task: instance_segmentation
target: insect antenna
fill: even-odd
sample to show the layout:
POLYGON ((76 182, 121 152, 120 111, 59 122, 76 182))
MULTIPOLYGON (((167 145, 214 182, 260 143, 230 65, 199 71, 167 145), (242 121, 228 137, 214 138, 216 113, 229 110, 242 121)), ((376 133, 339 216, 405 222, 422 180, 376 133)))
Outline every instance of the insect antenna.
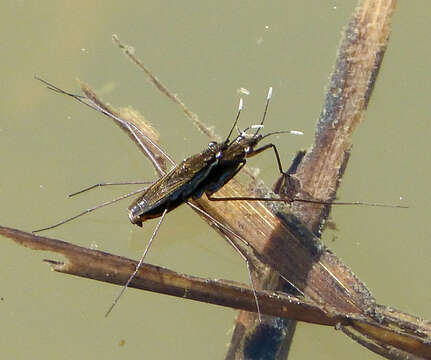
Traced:
MULTIPOLYGON (((269 103, 272 97, 272 87, 270 87, 268 91, 263 115, 260 124, 251 125, 242 131, 237 127, 238 132, 241 136, 241 134, 245 134, 248 130, 256 129, 256 131, 253 136, 255 138, 258 133, 264 126, 263 124, 266 118, 267 113, 269 105, 269 103)), ((302 134, 302 132, 298 131, 296 132, 292 131, 292 133, 299 134, 303 135, 302 134)), ((276 132, 279 133, 286 133, 284 132, 276 132)), ((265 137, 268 135, 264 136, 265 137)))
POLYGON ((235 120, 229 133, 228 134, 227 139, 226 137, 225 143, 228 144, 230 140, 229 140, 232 133, 235 127, 237 127, 237 122, 238 124, 239 117, 243 108, 243 100, 241 97, 240 99, 237 114, 235 120))
POLYGON ((274 135, 283 134, 301 135, 305 135, 304 134, 302 131, 294 130, 286 130, 284 131, 275 131, 264 135, 262 138, 263 139, 270 136, 274 135))
POLYGON ((254 136, 256 136, 263 127, 263 124, 265 120, 267 113, 270 101, 272 97, 272 94, 273 90, 271 86, 268 91, 264 111, 261 122, 256 128, 257 128, 255 133, 254 136))

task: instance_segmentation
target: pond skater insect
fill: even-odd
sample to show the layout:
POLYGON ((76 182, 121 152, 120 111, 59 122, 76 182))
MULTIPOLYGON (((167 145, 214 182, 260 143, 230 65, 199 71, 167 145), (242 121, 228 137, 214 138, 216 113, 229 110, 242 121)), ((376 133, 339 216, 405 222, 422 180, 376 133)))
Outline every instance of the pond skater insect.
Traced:
MULTIPOLYGON (((238 130, 238 136, 233 140, 229 140, 236 126, 244 103, 241 99, 235 120, 226 139, 221 142, 210 142, 207 148, 201 152, 186 159, 177 165, 168 157, 174 167, 166 174, 162 169, 158 169, 163 175, 148 187, 125 195, 92 208, 51 226, 34 231, 38 232, 54 228, 92 211, 141 192, 144 193, 129 206, 129 218, 132 223, 141 226, 144 221, 154 218, 160 218, 152 234, 145 250, 135 270, 111 305, 106 314, 109 314, 125 290, 138 272, 166 214, 185 202, 208 218, 221 228, 231 233, 249 246, 248 242, 234 233, 205 212, 189 202, 190 198, 194 200, 201 198, 204 193, 210 201, 223 201, 250 200, 291 202, 296 201, 308 202, 326 205, 341 204, 350 204, 380 206, 386 206, 381 204, 330 202, 314 200, 248 197, 228 197, 218 198, 212 196, 236 175, 244 166, 248 158, 256 155, 268 149, 273 149, 280 173, 284 173, 276 146, 271 143, 255 148, 261 140, 272 135, 287 133, 301 135, 301 131, 282 131, 272 132, 265 135, 258 134, 263 127, 272 93, 272 88, 270 88, 266 100, 264 112, 260 124, 251 126, 243 131, 238 130), (250 134, 246 132, 255 129, 254 133, 250 134)), ((65 91, 41 79, 37 78, 53 91, 69 96, 118 122, 135 137, 142 136, 163 153, 161 149, 154 143, 134 124, 122 119, 88 96, 76 95, 65 91)), ((243 252, 233 243, 229 241, 245 261, 248 267, 251 285, 255 297, 257 310, 260 319, 260 311, 251 274, 250 264, 243 252)), ((114 183, 102 183, 87 188, 71 195, 78 194, 97 186, 110 185, 114 183)))

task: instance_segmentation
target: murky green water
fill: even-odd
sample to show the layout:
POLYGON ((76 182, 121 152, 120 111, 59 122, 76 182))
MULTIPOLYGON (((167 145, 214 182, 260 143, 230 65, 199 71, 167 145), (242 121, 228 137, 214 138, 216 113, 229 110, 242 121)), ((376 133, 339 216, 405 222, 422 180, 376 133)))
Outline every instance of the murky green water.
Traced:
MULTIPOLYGON (((111 35, 116 32, 124 42, 134 45, 146 64, 196 112, 222 135, 228 132, 239 100, 235 90, 243 86, 252 92, 246 99, 242 124, 255 123, 261 114, 268 85, 275 88, 267 125, 267 129, 303 129, 304 137, 283 137, 277 140, 286 162, 297 149, 309 147, 342 30, 356 1, 301 2, 297 1, 262 2, 168 2, 130 1, 126 5, 113 1, 95 4, 83 1, 30 3, 22 1, 3 1, 0 14, 2 27, 0 134, 1 171, 0 180, 0 224, 30 230, 49 224, 118 194, 118 189, 99 191, 71 200, 65 194, 101 180, 154 179, 155 172, 125 135, 102 117, 45 89, 32 78, 35 73, 65 88, 77 90, 76 77, 89 82, 106 99, 117 105, 131 105, 142 111, 161 132, 164 146, 178 161, 206 146, 207 139, 193 128, 167 99, 160 95, 111 43, 111 35)), ((339 194, 340 199, 386 202, 397 202, 400 195, 412 207, 408 210, 339 207, 332 214, 340 231, 325 233, 326 243, 367 283, 379 302, 431 319, 428 269, 430 246, 427 222, 430 209, 429 193, 429 80, 430 38, 427 10, 420 2, 400 3, 393 21, 393 34, 366 118, 357 131, 352 157, 339 194)), ((35 253, 2 239, 0 261, 2 334, 0 344, 3 358, 88 359, 151 358, 220 359, 225 352, 235 311, 132 290, 128 291, 108 320, 102 316, 119 289, 109 285, 52 273, 41 260, 51 255, 35 253)), ((246 269, 239 257, 186 207, 169 215, 147 261, 196 275, 247 281, 246 269)), ((129 224, 124 203, 47 233, 51 236, 138 259, 155 223, 149 222, 142 230, 129 224)), ((378 358, 330 328, 300 324, 292 351, 292 359, 349 359, 378 358)), ((261 168, 263 178, 269 182, 276 176, 276 167, 270 154, 249 161, 261 168)))

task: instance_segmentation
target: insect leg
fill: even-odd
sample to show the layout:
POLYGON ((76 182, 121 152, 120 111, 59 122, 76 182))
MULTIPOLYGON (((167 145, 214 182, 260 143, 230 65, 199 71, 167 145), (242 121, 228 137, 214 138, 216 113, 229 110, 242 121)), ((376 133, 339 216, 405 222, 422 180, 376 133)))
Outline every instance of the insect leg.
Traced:
MULTIPOLYGON (((350 202, 344 201, 331 201, 296 198, 286 198, 264 197, 211 197, 222 186, 218 186, 216 191, 206 193, 208 200, 213 201, 269 201, 290 203, 295 202, 300 202, 321 205, 351 205, 364 206, 379 207, 402 208, 408 208, 408 206, 394 204, 372 203, 357 201, 350 202)), ((251 156, 253 156, 271 147, 273 148, 277 158, 277 162, 281 173, 286 176, 289 176, 296 168, 304 155, 303 152, 298 153, 294 160, 294 162, 290 168, 286 173, 282 171, 281 162, 276 147, 272 144, 268 144, 254 151, 251 156)), ((239 168, 229 177, 231 178, 239 172, 245 164, 244 160, 239 168)), ((223 184, 227 182, 226 180, 223 184)))
POLYGON ((84 84, 81 84, 81 88, 84 92, 86 96, 77 95, 66 91, 44 80, 37 76, 34 78, 47 86, 47 88, 55 92, 71 97, 77 101, 110 118, 119 124, 123 130, 131 134, 133 140, 148 157, 152 163, 153 163, 160 175, 164 175, 165 171, 160 166, 153 155, 151 153, 146 146, 143 141, 144 140, 153 146, 174 166, 175 162, 152 140, 140 129, 134 124, 120 118, 119 114, 114 113, 115 111, 101 102, 90 88, 84 84))
POLYGON ((136 275, 141 267, 147 254, 156 235, 163 221, 165 216, 169 209, 165 209, 162 214, 160 218, 145 249, 134 271, 127 281, 126 283, 116 297, 106 313, 105 316, 106 317, 110 314, 113 309, 118 302, 120 298, 121 297, 136 275))
POLYGON ((253 152, 249 153, 247 157, 251 157, 256 155, 270 148, 272 148, 273 149, 275 154, 278 167, 281 174, 285 174, 285 172, 283 171, 281 162, 279 154, 277 149, 275 145, 271 143, 266 145, 265 145, 257 149, 254 149, 253 152))
POLYGON ((225 237, 229 243, 237 252, 242 258, 245 261, 248 271, 250 283, 255 300, 257 313, 258 313, 259 322, 262 322, 262 320, 259 303, 253 279, 252 270, 252 265, 249 261, 245 254, 237 247, 235 243, 233 243, 226 235, 225 237))
POLYGON ((138 193, 142 192, 146 190, 146 188, 144 188, 118 197, 114 199, 95 206, 84 211, 78 214, 68 218, 53 225, 47 227, 32 231, 34 233, 41 232, 47 230, 52 229, 69 222, 79 217, 94 211, 98 209, 109 205, 124 199, 132 196, 138 193))
MULTIPOLYGON (((210 220, 214 223, 214 225, 232 235, 241 241, 248 246, 254 251, 254 249, 249 242, 229 228, 217 220, 209 214, 195 205, 190 202, 187 202, 188 205, 197 211, 210 220)), ((255 299, 257 311, 258 311, 259 319, 261 322, 261 315, 257 295, 252 276, 251 267, 252 265, 249 261, 244 253, 240 250, 238 246, 233 243, 226 235, 225 237, 228 242, 239 254, 243 259, 246 263, 248 270, 249 274, 250 282, 255 299)), ((305 297, 305 294, 282 274, 278 273, 283 280, 285 281, 300 294, 305 297)))
POLYGON ((142 184, 152 184, 152 182, 150 181, 128 181, 126 182, 106 182, 94 184, 85 188, 82 189, 76 192, 69 194, 68 197, 72 197, 77 195, 99 187, 117 185, 123 185, 142 184))
MULTIPOLYGON (((225 236, 228 242, 241 257, 246 264, 248 271, 249 275, 250 283, 255 300, 257 313, 258 313, 259 320, 261 323, 261 314, 255 286, 254 285, 251 268, 251 264, 245 254, 240 249, 229 237, 225 236)), ((216 219, 206 212, 190 202, 187 202, 187 204, 197 211, 210 220, 219 228, 229 233, 234 236, 240 240, 246 245, 251 247, 249 243, 244 239, 233 231, 218 221, 216 219)))
POLYGON ((225 197, 219 198, 215 197, 207 196, 208 200, 213 201, 265 201, 282 202, 291 203, 296 201, 299 202, 315 204, 320 205, 348 205, 365 206, 378 207, 401 208, 405 209, 410 207, 408 206, 394 204, 372 203, 356 201, 351 202, 335 201, 330 201, 316 200, 295 198, 291 199, 276 198, 256 197, 225 197))

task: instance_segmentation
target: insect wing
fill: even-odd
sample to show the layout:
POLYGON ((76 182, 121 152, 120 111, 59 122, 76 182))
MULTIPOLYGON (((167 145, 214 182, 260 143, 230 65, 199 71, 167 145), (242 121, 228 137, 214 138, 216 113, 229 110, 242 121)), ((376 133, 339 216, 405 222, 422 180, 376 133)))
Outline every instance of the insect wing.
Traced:
POLYGON ((215 156, 217 147, 207 149, 200 153, 190 157, 174 167, 171 171, 151 185, 144 194, 131 205, 129 209, 143 220, 150 218, 156 217, 166 208, 170 211, 194 195, 201 184, 206 178, 218 161, 215 156), (138 203, 137 209, 134 209, 138 203))

